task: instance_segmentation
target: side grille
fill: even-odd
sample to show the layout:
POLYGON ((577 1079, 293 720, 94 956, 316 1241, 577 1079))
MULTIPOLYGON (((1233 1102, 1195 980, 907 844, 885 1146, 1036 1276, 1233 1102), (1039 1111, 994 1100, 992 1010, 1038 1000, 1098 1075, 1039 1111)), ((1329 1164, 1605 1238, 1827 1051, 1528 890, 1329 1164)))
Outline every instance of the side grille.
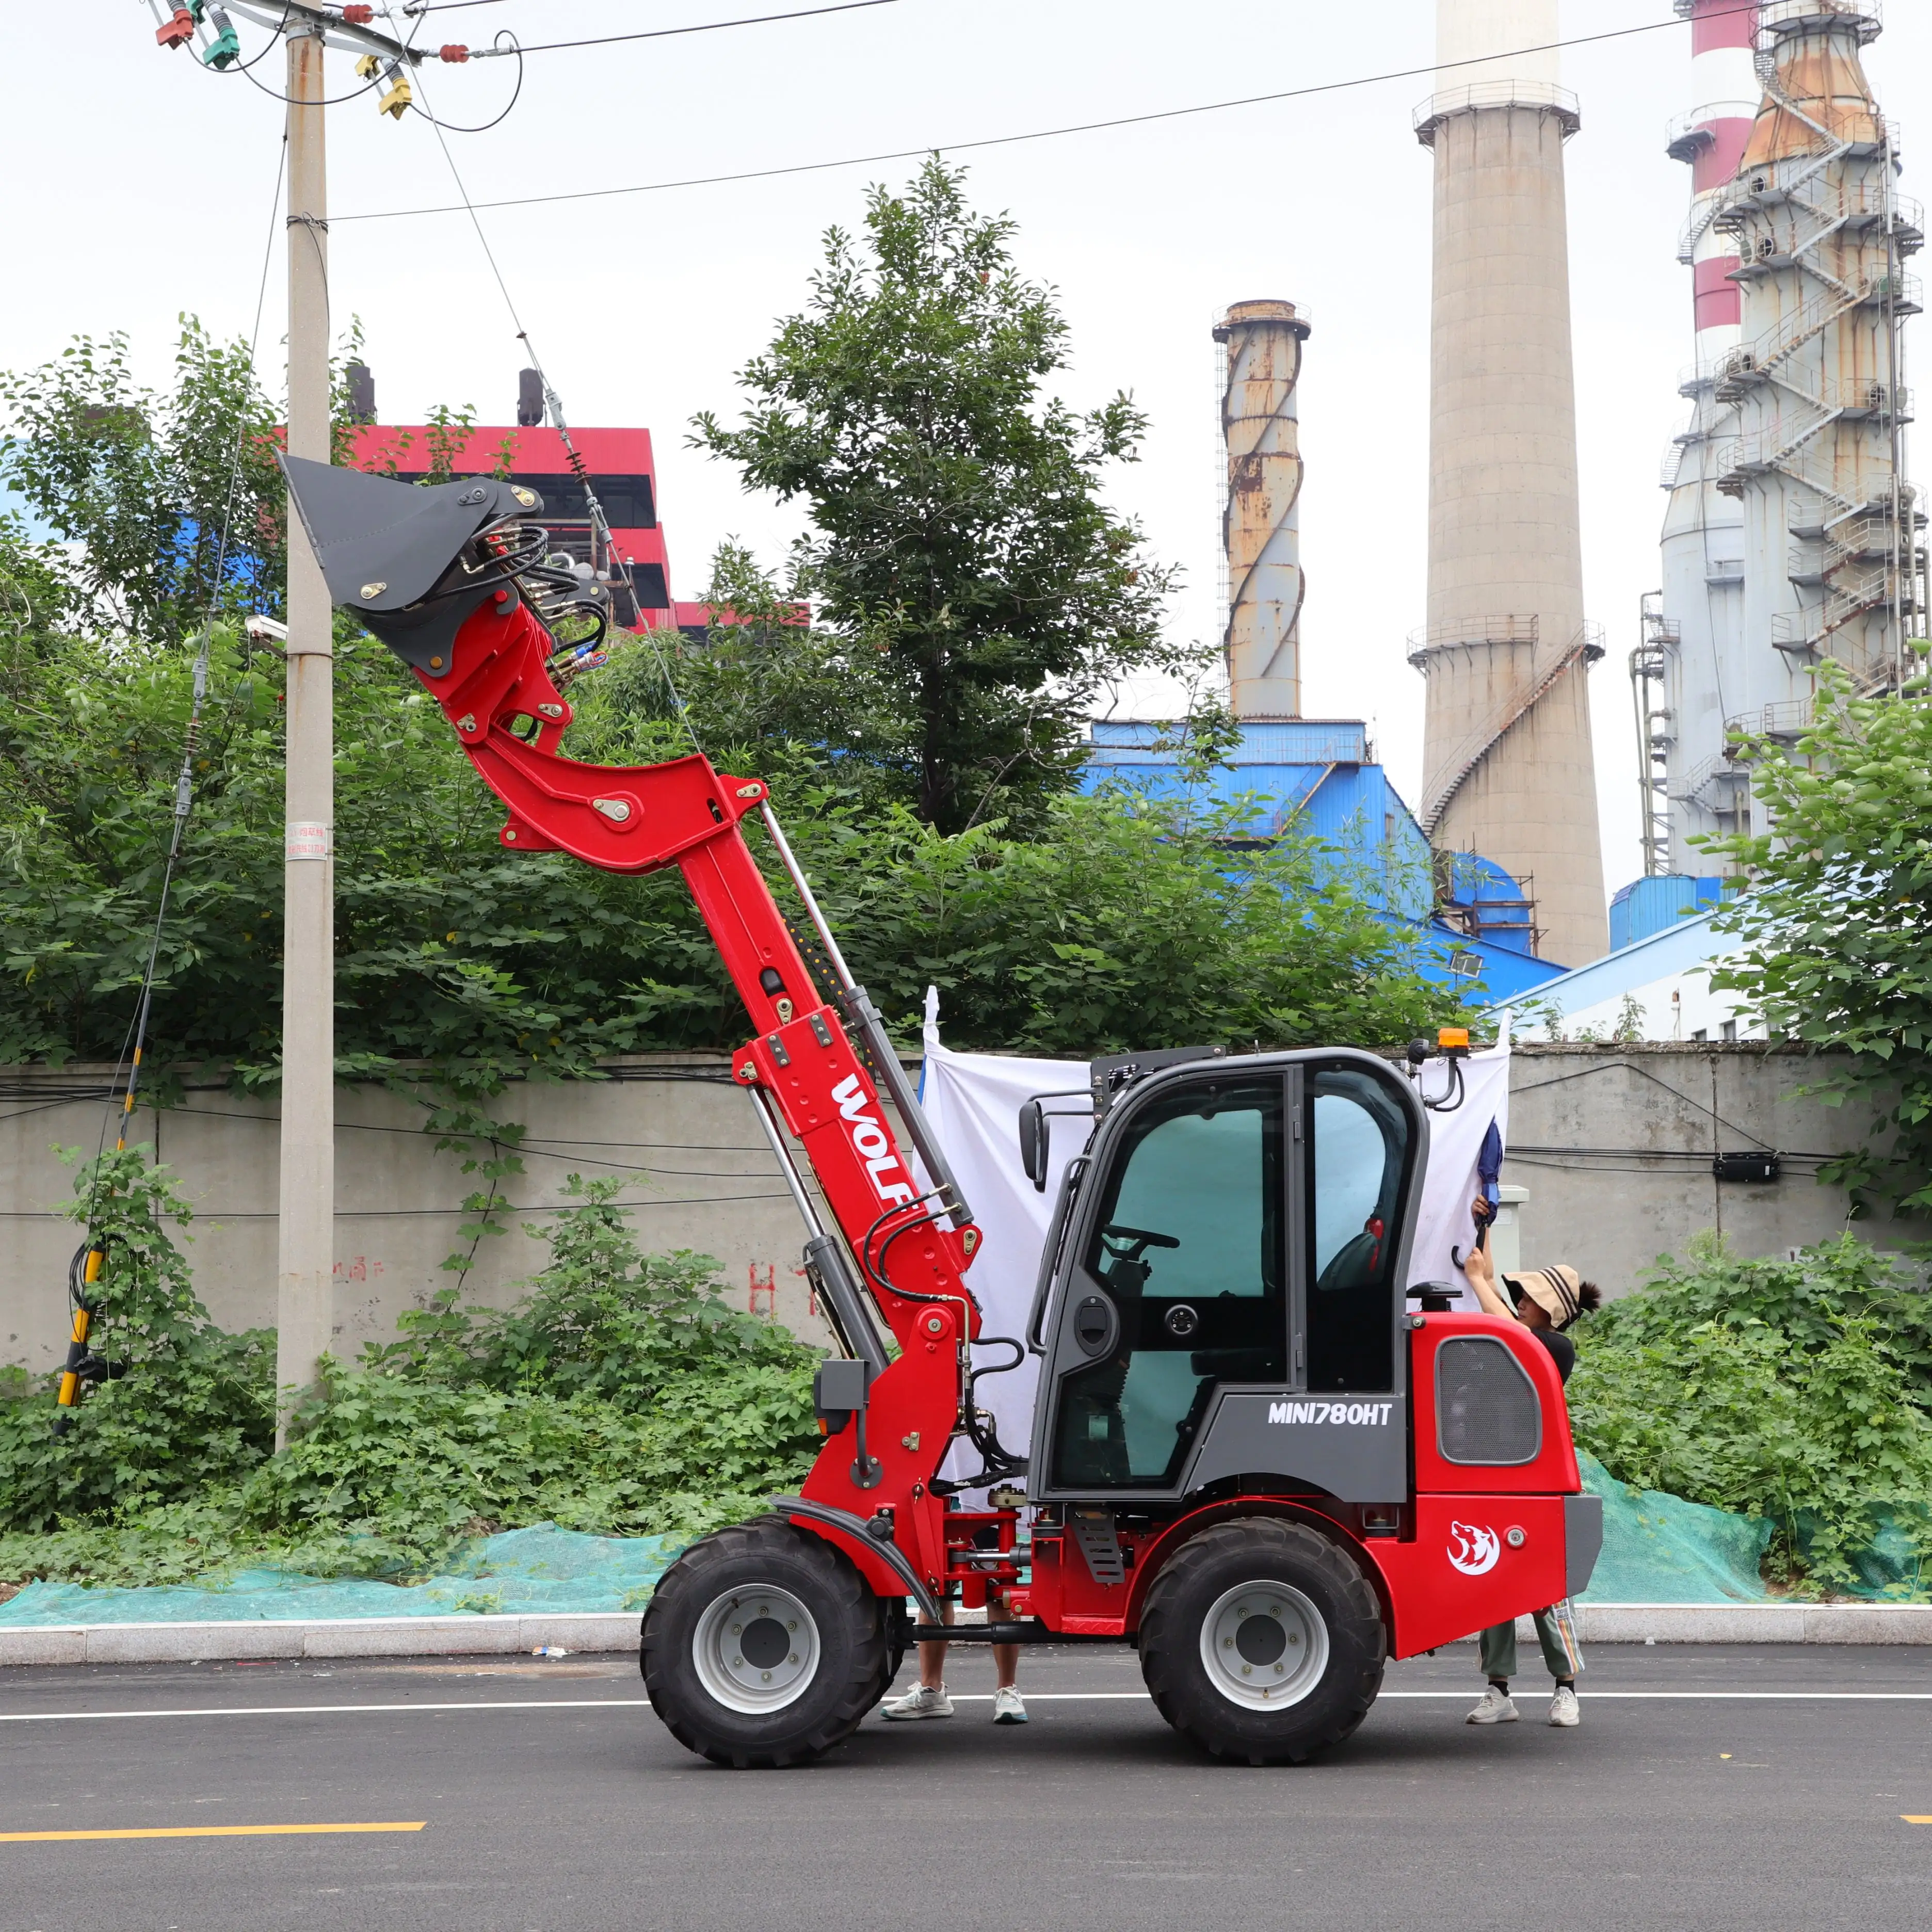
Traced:
POLYGON ((1534 1385, 1502 1341, 1491 1336, 1465 1336, 1445 1340, 1437 1351, 1436 1389, 1439 1452, 1447 1462, 1466 1465, 1508 1466, 1534 1461, 1540 1448, 1541 1414, 1534 1385))

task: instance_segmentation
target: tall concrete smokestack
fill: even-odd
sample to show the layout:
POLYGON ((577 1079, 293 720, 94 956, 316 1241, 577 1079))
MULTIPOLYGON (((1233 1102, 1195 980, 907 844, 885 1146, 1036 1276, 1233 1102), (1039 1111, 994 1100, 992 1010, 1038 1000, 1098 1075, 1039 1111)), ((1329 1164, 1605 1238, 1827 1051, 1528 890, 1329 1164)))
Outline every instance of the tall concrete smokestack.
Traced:
POLYGON ((1226 350, 1222 421, 1228 461, 1228 494, 1223 530, 1230 591, 1225 642, 1233 712, 1240 719, 1292 718, 1300 716, 1300 618, 1305 587, 1298 557, 1298 503, 1303 474, 1295 392, 1310 325, 1290 302, 1258 299, 1234 304, 1213 334, 1226 350))
POLYGON ((1607 946, 1586 672, 1602 649, 1583 615, 1562 146, 1580 124, 1575 100, 1557 85, 1556 53, 1510 54, 1558 40, 1558 0, 1438 0, 1438 91, 1418 116, 1418 136, 1435 154, 1428 621, 1411 655, 1427 681, 1422 824, 1438 851, 1477 851, 1521 879, 1535 901, 1539 952, 1572 965, 1600 956, 1607 946))

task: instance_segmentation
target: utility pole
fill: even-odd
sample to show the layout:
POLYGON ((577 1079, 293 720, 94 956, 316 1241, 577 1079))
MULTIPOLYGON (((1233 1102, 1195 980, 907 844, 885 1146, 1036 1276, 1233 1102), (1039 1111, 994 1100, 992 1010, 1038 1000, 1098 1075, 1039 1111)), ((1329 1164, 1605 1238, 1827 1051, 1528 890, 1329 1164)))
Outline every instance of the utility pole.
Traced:
MULTIPOLYGON (((332 1337, 333 1218, 334 1190, 332 610, 323 575, 291 503, 288 519, 285 812, 284 968, 278 1297, 278 1448, 285 1445, 292 1400, 312 1384, 332 1337)), ((331 460, 323 43, 320 21, 290 22, 286 31, 288 160, 288 452, 324 464, 331 460)))
MULTIPOLYGON (((287 533, 284 1011, 278 1281, 278 1448, 285 1446, 294 1401, 311 1386, 332 1340, 334 1190, 332 608, 324 576, 291 504, 287 533)), ((202 64, 220 70, 242 58, 230 10, 284 40, 286 71, 288 332, 286 452, 325 464, 332 460, 323 53, 326 42, 361 53, 356 68, 382 113, 399 120, 412 104, 408 76, 426 56, 374 27, 374 0, 150 0, 162 48, 200 47, 202 64)), ((447 62, 490 56, 453 44, 437 52, 447 62)))

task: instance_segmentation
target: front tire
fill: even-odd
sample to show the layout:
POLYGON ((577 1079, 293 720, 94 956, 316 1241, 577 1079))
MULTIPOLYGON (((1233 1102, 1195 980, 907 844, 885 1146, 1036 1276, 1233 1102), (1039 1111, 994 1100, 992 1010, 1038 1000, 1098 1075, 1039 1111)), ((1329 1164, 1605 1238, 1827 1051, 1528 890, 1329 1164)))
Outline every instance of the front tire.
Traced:
POLYGON ((687 1549, 658 1583, 642 1622, 640 1666, 652 1708, 682 1744, 716 1762, 740 1768, 778 1768, 808 1762, 848 1737, 882 1693, 887 1658, 884 1622, 875 1594, 851 1562, 824 1540, 773 1516, 712 1533, 687 1549))
POLYGON ((1346 1738, 1359 1724, 1378 1692, 1388 1652, 1379 1602, 1359 1566, 1337 1545, 1303 1525, 1267 1517, 1216 1524, 1185 1543, 1154 1581, 1148 1594, 1139 1636, 1143 1675, 1159 1710, 1172 1726, 1216 1756, 1257 1764, 1301 1762, 1346 1738))

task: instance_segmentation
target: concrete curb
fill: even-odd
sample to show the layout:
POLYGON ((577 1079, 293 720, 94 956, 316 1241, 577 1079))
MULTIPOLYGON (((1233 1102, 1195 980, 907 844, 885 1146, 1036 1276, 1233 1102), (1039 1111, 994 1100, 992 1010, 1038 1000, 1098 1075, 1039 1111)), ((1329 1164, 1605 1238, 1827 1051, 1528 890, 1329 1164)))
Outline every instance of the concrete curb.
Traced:
MULTIPOLYGON (((544 1645, 584 1652, 626 1652, 636 1646, 640 1616, 634 1612, 482 1616, 306 1621, 298 1619, 0 1628, 0 1667, 14 1666, 527 1654, 544 1645)), ((1580 1604, 1580 1634, 1584 1642, 1648 1643, 1932 1644, 1932 1605, 1771 1604, 1580 1604)), ((1526 1617, 1518 1624, 1522 1639, 1533 1642, 1533 1628, 1526 1617)))
POLYGON ((421 1655, 526 1654, 544 1645, 575 1651, 619 1651, 635 1648, 641 1616, 635 1611, 616 1613, 512 1614, 318 1620, 281 1619, 0 1628, 0 1666, 39 1664, 80 1664, 399 1657, 421 1655))

